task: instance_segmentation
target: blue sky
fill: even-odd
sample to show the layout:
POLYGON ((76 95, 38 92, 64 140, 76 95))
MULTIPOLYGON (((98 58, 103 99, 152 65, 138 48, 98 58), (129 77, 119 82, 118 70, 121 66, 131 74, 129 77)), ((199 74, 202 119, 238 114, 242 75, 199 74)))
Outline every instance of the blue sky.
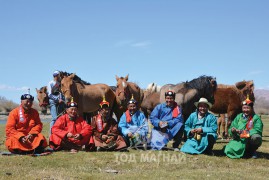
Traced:
POLYGON ((254 80, 255 88, 264 89, 269 89, 269 22, 269 0, 225 0, 220 1, 212 0, 138 0, 134 1, 120 0, 104 0, 100 1, 78 0, 0 0, 0 58, 1 64, 0 95, 19 104, 21 94, 26 93, 29 87, 32 95, 36 96, 35 89, 45 85, 52 79, 53 70, 60 70, 75 73, 84 80, 93 83, 104 83, 110 85, 116 85, 115 75, 122 76, 129 74, 129 81, 135 82, 142 88, 146 88, 149 83, 154 82, 160 85, 171 83, 177 83, 196 78, 202 75, 211 75, 217 78, 218 83, 227 84, 234 84, 239 81, 246 80, 254 80))

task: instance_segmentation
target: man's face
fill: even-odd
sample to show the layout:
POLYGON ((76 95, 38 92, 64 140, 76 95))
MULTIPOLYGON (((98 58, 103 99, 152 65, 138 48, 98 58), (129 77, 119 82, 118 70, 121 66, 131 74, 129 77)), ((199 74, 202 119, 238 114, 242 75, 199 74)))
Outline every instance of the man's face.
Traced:
POLYGON ((100 109, 100 114, 105 117, 110 113, 110 108, 109 107, 105 107, 100 109))
POLYGON ((208 111, 209 106, 205 103, 199 103, 198 106, 198 110, 201 115, 205 115, 208 111))
POLYGON ((243 105, 242 108, 242 112, 247 116, 251 114, 252 112, 252 107, 247 105, 243 105))
POLYGON ((33 105, 33 101, 32 101, 28 99, 24 99, 26 100, 21 100, 21 104, 22 106, 25 110, 29 110, 32 106, 33 105))
POLYGON ((134 114, 137 110, 137 108, 136 104, 131 103, 131 105, 130 103, 127 107, 130 113, 130 114, 134 114))
POLYGON ((175 101, 173 96, 166 96, 165 99, 167 106, 173 106, 174 105, 174 101, 175 101))
POLYGON ((72 118, 78 117, 77 116, 78 108, 76 107, 69 107, 66 111, 68 115, 72 118))

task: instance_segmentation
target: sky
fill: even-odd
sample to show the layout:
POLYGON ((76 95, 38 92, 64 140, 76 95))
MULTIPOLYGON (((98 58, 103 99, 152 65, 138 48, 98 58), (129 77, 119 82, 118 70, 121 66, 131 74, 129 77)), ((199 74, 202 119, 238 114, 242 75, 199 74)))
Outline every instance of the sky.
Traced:
POLYGON ((19 104, 21 95, 30 87, 30 93, 36 97, 36 89, 46 85, 53 79, 52 74, 54 70, 59 70, 77 74, 82 79, 91 83, 104 83, 111 86, 116 84, 116 75, 125 77, 129 73, 129 81, 137 83, 141 88, 146 88, 148 84, 154 82, 161 86, 170 83, 174 84, 197 78, 202 75, 214 76, 219 84, 226 84, 233 85, 237 82, 244 80, 253 80, 255 84, 255 89, 269 89, 269 10, 269 1, 265 0, 165 0, 138 0, 134 1, 120 0, 105 0, 99 1, 86 0, 0 0, 0 88, 0 96, 19 104))

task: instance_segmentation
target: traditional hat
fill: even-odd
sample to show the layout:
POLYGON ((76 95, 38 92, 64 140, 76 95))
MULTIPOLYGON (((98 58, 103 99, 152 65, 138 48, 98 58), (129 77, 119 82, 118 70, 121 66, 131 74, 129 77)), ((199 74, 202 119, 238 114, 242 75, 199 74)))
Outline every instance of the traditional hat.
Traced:
POLYGON ((246 105, 252 107, 253 107, 254 104, 253 101, 252 102, 249 98, 249 95, 247 95, 246 101, 245 99, 242 103, 242 105, 246 105))
POLYGON ((61 73, 57 70, 53 72, 53 77, 54 77, 60 74, 61 73))
POLYGON ((105 108, 109 107, 109 102, 106 101, 105 96, 103 96, 103 100, 102 101, 99 105, 100 105, 100 108, 105 108))
POLYGON ((127 104, 129 105, 130 104, 137 104, 137 102, 134 98, 132 93, 132 96, 130 100, 129 100, 127 104))
POLYGON ((21 100, 25 100, 28 99, 32 101, 34 100, 34 97, 32 95, 28 94, 24 94, 21 96, 21 100))
POLYGON ((175 98, 175 92, 171 90, 167 90, 169 91, 165 92, 165 98, 167 96, 171 96, 175 98))
POLYGON ((208 105, 210 109, 212 106, 213 105, 209 102, 208 101, 207 99, 202 97, 202 98, 199 99, 199 101, 194 103, 194 104, 197 108, 200 103, 204 103, 208 105))
POLYGON ((77 103, 73 101, 73 97, 72 97, 70 102, 67 103, 67 108, 74 107, 78 108, 78 104, 77 103))

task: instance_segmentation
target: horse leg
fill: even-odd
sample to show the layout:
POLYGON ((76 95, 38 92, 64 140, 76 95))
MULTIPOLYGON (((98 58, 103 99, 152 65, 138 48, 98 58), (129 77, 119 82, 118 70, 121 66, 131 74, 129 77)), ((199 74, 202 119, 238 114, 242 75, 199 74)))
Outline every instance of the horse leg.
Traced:
POLYGON ((89 124, 91 124, 91 119, 93 115, 92 113, 83 113, 83 119, 89 124))
POLYGON ((224 116, 222 118, 222 126, 223 134, 223 138, 227 138, 228 136, 227 122, 228 120, 228 114, 224 114, 224 116))
POLYGON ((221 138, 220 132, 220 128, 222 123, 221 117, 219 117, 217 121, 218 128, 217 132, 218 136, 218 138, 221 138))

